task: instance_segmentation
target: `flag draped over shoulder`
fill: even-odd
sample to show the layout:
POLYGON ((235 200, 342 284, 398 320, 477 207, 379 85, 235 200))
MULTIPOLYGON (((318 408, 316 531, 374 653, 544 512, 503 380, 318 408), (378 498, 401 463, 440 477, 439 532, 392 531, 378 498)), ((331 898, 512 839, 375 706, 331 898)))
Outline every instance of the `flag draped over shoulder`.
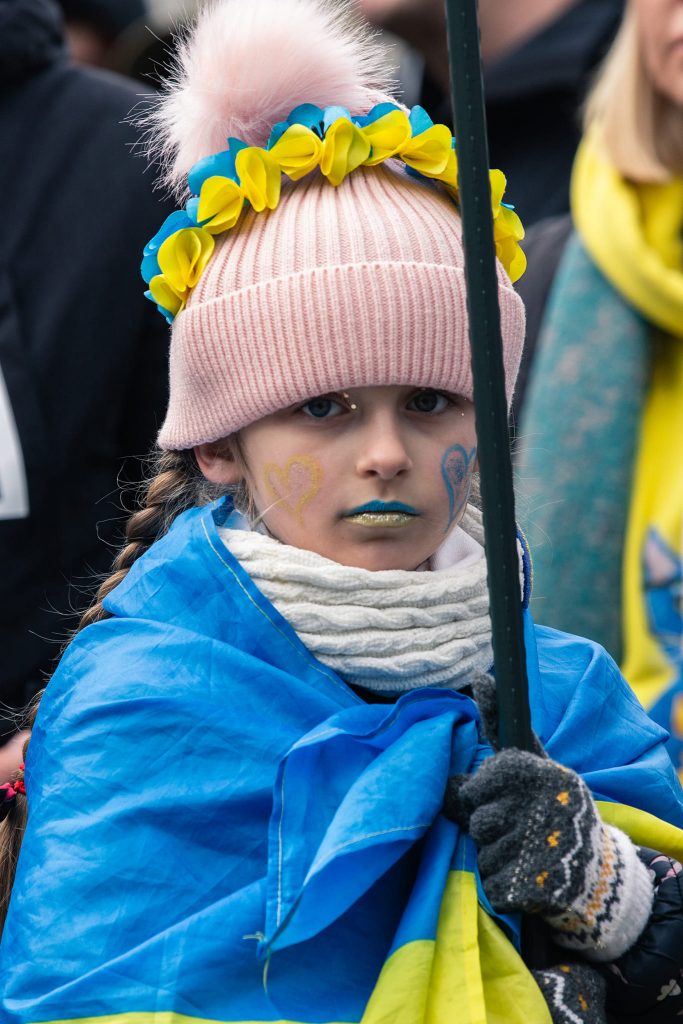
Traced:
MULTIPOLYGON (((227 510, 219 505, 188 512, 134 567, 106 602, 114 617, 85 629, 71 646, 43 699, 26 766, 30 816, 0 954, 0 1019, 13 1023, 105 1020, 117 1024, 189 1024, 193 1022, 426 1024, 458 1019, 459 1024, 549 1024, 548 1008, 516 950, 517 921, 493 914, 478 883, 473 841, 439 813, 449 774, 474 771, 490 750, 480 737, 476 704, 461 693, 415 689, 392 705, 363 703, 334 673, 315 660, 222 544, 215 527, 227 510)), ((607 817, 647 844, 683 857, 683 808, 680 789, 664 749, 665 734, 646 717, 602 649, 526 622, 533 723, 552 757, 582 772, 607 817)))

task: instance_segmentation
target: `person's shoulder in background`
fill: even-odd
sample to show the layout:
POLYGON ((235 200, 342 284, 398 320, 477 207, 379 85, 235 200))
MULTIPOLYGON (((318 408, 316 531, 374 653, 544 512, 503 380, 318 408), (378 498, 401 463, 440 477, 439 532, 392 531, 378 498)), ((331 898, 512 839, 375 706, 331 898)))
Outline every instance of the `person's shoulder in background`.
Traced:
POLYGON ((572 219, 570 213, 542 220, 529 228, 522 244, 527 260, 527 270, 514 286, 524 303, 526 312, 526 330, 524 348, 512 406, 512 422, 518 425, 530 373, 549 296, 559 264, 573 230, 572 219))

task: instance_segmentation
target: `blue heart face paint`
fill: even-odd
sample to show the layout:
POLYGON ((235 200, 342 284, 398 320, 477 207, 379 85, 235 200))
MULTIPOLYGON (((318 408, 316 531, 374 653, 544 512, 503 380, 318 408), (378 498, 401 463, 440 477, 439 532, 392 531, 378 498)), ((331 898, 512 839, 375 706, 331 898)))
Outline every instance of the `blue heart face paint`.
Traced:
POLYGON ((469 497, 474 464, 476 456, 476 445, 468 452, 461 444, 453 444, 444 452, 441 462, 442 477, 449 497, 449 513, 447 525, 445 530, 446 534, 462 515, 469 497))

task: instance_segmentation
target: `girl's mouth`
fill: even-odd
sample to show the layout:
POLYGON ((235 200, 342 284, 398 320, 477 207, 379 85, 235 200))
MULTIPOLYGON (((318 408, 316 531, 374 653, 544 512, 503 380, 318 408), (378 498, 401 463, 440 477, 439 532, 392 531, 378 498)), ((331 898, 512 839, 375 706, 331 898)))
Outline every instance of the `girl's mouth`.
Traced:
POLYGON ((387 502, 375 500, 345 512, 342 517, 348 522, 353 524, 376 529, 380 528, 399 529, 409 526, 419 514, 413 507, 401 502, 387 502))

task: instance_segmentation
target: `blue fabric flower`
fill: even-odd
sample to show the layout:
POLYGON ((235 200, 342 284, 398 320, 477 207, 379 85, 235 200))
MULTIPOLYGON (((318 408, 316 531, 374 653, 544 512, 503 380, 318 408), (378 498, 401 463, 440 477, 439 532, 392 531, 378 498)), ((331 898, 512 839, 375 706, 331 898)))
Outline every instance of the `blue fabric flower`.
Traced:
POLYGON ((290 126, 288 120, 283 120, 275 124, 272 129, 266 147, 267 150, 271 150, 290 126))
POLYGON ((323 115, 323 136, 327 131, 331 125, 335 123, 338 119, 343 118, 347 120, 351 120, 350 110, 342 106, 334 105, 325 108, 323 115))
POLYGON ((185 210, 193 226, 200 226, 198 215, 198 210, 200 201, 198 196, 193 196, 186 202, 185 210))
POLYGON ((220 176, 229 178, 239 184, 239 179, 235 166, 235 157, 240 150, 246 148, 247 144, 236 138, 230 137, 228 141, 228 149, 198 161, 192 168, 188 175, 188 185, 193 196, 198 196, 205 179, 214 176, 220 176))
POLYGON ((324 113, 323 109, 313 104, 305 103, 294 108, 288 117, 287 121, 288 125, 297 124, 302 124, 315 132, 318 136, 322 138, 324 133, 323 120, 324 122, 324 113))
POLYGON ((409 119, 412 129, 413 137, 417 136, 433 126, 434 123, 422 106, 416 105, 409 111, 409 119))
POLYGON ((385 115, 401 109, 398 105, 390 102, 386 102, 375 105, 367 115, 352 118, 352 120, 358 127, 363 128, 375 122, 385 115))
POLYGON ((157 255, 161 244, 171 235, 177 231, 194 225, 191 219, 185 210, 180 210, 172 213, 167 217, 158 231, 143 249, 143 259, 141 265, 141 274, 144 281, 148 284, 154 276, 160 273, 157 255))
POLYGON ((324 134, 324 113, 323 109, 313 104, 305 103, 294 108, 286 119, 275 124, 271 132, 266 148, 270 151, 290 126, 296 124, 301 124, 313 131, 318 137, 322 138, 324 134))

